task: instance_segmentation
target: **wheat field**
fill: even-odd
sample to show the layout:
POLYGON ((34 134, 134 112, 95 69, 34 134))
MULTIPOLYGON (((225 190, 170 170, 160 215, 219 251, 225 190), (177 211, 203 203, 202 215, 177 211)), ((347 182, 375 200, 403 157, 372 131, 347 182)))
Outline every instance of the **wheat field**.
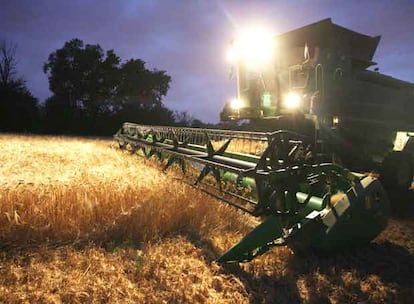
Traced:
POLYGON ((297 257, 287 248, 277 248, 248 264, 225 266, 216 265, 215 259, 251 229, 251 218, 209 197, 176 179, 179 173, 174 169, 164 174, 157 163, 119 150, 111 140, 64 137, 0 135, 0 303, 301 303, 339 303, 352 302, 371 303, 412 302, 414 281, 414 221, 410 219, 392 219, 388 228, 370 245, 352 252, 330 257, 297 257))

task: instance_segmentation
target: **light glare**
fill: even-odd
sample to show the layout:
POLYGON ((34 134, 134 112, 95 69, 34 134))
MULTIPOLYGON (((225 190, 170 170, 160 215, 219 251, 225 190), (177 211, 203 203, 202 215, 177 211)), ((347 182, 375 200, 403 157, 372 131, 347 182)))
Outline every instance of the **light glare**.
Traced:
POLYGON ((238 51, 233 45, 232 47, 228 49, 227 54, 227 61, 231 63, 236 63, 240 58, 238 51))
POLYGON ((299 94, 298 93, 290 92, 285 97, 284 104, 286 108, 293 110, 293 109, 297 109, 300 107, 301 103, 301 98, 299 94))
POLYGON ((237 98, 235 98, 230 101, 230 107, 234 110, 238 110, 243 107, 243 102, 239 99, 237 98))
POLYGON ((227 54, 227 58, 232 64, 238 61, 242 61, 248 68, 259 68, 267 64, 273 60, 274 54, 274 49, 275 49, 273 36, 270 32, 260 29, 253 29, 246 31, 242 32, 239 36, 233 43, 231 48, 227 54))

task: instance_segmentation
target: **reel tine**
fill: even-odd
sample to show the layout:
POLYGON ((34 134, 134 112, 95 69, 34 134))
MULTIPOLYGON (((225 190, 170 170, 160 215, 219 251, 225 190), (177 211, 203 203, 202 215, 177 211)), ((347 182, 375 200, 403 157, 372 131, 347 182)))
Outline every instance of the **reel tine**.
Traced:
POLYGON ((173 138, 173 150, 178 150, 179 142, 178 136, 177 135, 174 129, 172 130, 173 138))
POLYGON ((185 175, 187 170, 187 168, 186 163, 184 159, 180 159, 181 169, 183 174, 185 175))
POLYGON ((200 173, 195 183, 193 184, 196 185, 202 181, 205 177, 211 170, 210 166, 205 166, 201 172, 200 173))
POLYGON ((163 171, 166 171, 174 162, 175 161, 174 156, 170 156, 168 160, 166 165, 164 166, 163 171))
POLYGON ((211 170, 215 178, 220 190, 221 190, 222 186, 221 188, 221 177, 220 170, 216 168, 213 167, 212 170, 211 170))
POLYGON ((214 155, 220 155, 220 156, 224 154, 224 153, 228 147, 233 138, 232 137, 228 139, 218 150, 214 152, 214 155))
POLYGON ((178 163, 184 175, 185 173, 186 175, 186 166, 185 161, 184 159, 173 156, 170 156, 166 165, 164 166, 163 171, 164 172, 175 163, 178 163))
POLYGON ((160 151, 156 151, 155 154, 155 155, 160 162, 163 162, 163 157, 161 152, 160 151))
POLYGON ((186 137, 184 141, 183 141, 181 146, 185 148, 189 143, 191 139, 191 136, 190 135, 186 137))
POLYGON ((144 147, 140 148, 142 149, 143 153, 146 158, 150 158, 151 156, 151 149, 147 147, 142 146, 144 147))
POLYGON ((209 158, 211 158, 214 154, 215 151, 210 138, 207 132, 205 132, 205 134, 207 141, 207 153, 209 158))
POLYGON ((126 143, 122 141, 119 141, 118 144, 120 149, 123 150, 126 148, 126 143))

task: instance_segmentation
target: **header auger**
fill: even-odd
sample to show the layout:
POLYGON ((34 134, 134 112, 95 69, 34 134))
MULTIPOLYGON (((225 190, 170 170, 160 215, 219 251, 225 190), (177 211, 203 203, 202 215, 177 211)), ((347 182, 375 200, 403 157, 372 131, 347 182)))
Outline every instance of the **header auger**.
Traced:
POLYGON ((288 246, 298 252, 313 250, 328 252, 342 251, 368 243, 373 239, 386 227, 389 210, 388 200, 382 187, 377 179, 352 173, 338 165, 323 161, 323 155, 316 153, 316 148, 306 136, 294 132, 282 130, 271 132, 252 132, 206 129, 139 125, 125 122, 122 127, 114 136, 122 149, 128 149, 134 153, 140 150, 147 156, 156 156, 164 165, 164 171, 174 164, 180 166, 186 182, 193 177, 192 183, 202 191, 249 214, 263 219, 262 223, 247 235, 218 259, 219 263, 242 262, 249 261, 276 246, 288 246))

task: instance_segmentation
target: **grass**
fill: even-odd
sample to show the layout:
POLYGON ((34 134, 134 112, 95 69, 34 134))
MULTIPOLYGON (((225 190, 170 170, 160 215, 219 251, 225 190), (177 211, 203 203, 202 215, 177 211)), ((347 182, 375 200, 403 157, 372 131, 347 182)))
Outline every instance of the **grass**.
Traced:
POLYGON ((0 135, 0 303, 239 303, 333 303, 356 302, 371 303, 410 302, 414 294, 414 242, 414 221, 410 219, 392 219, 388 228, 370 245, 350 253, 328 257, 297 257, 287 248, 277 248, 250 263, 237 266, 219 266, 213 261, 251 228, 249 217, 225 205, 174 179, 175 171, 163 174, 155 162, 130 155, 117 149, 111 141, 61 137, 0 135))

